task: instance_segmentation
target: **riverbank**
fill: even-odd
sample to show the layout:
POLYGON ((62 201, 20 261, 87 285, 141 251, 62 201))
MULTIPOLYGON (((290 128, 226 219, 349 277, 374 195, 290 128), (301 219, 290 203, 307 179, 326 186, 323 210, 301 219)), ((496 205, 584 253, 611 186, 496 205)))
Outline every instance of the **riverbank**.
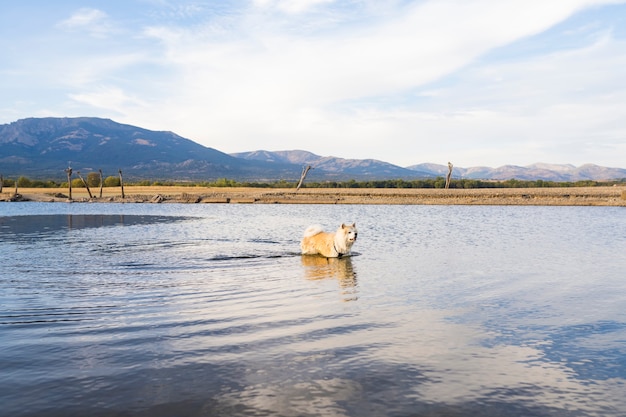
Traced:
MULTIPOLYGON (((419 189, 329 188, 293 189, 165 186, 125 186, 123 198, 120 187, 104 187, 101 198, 99 189, 91 190, 94 197, 90 198, 85 188, 72 189, 72 202, 176 203, 219 203, 228 204, 243 203, 266 204, 401 204, 436 205, 542 205, 565 206, 626 206, 626 187, 617 186, 609 187, 510 188, 478 189, 419 189)), ((69 202, 68 189, 23 188, 17 191, 5 189, 0 195, 0 201, 69 202)))

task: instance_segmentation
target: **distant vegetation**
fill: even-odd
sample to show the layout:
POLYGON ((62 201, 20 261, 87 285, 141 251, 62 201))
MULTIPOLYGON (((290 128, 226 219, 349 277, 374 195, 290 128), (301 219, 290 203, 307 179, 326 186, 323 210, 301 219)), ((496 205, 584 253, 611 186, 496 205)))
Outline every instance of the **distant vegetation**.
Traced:
MULTIPOLYGON (((504 181, 465 179, 452 179, 449 188, 456 189, 491 188, 530 188, 553 187, 585 187, 621 185, 626 184, 626 179, 610 181, 598 181, 588 180, 572 182, 560 182, 540 180, 522 180, 512 179, 504 181)), ((394 180, 342 181, 307 182, 303 184, 301 188, 445 188, 445 178, 438 177, 431 179, 409 180, 398 179, 394 180)), ((242 182, 230 179, 222 178, 215 181, 207 182, 148 181, 144 180, 133 182, 124 181, 125 186, 167 186, 238 187, 269 188, 296 188, 297 182, 284 180, 267 183, 261 182, 242 182)), ((63 188, 68 186, 67 182, 60 182, 52 180, 34 180, 21 176, 15 180, 8 178, 3 179, 3 186, 8 188, 15 187, 16 183, 18 188, 63 188)), ((103 178, 103 187, 120 187, 120 178, 115 175, 103 178)), ((89 187, 99 187, 100 183, 99 173, 88 173, 85 179, 89 187)), ((72 187, 83 189, 84 185, 80 179, 72 179, 72 187)))
MULTIPOLYGON (((24 176, 20 176, 17 180, 6 178, 3 179, 3 187, 15 187, 16 183, 18 188, 63 188, 68 186, 68 182, 61 182, 53 180, 38 180, 30 179, 24 176)), ((120 178, 111 176, 103 179, 103 187, 113 187, 120 186, 120 178)), ((89 187, 99 187, 100 183, 99 174, 95 172, 96 178, 91 173, 87 176, 86 181, 89 187)), ((82 188, 85 186, 79 178, 72 179, 72 187, 82 188)))
MULTIPOLYGON (((571 182, 559 182, 539 180, 532 181, 512 179, 504 181, 465 179, 451 179, 449 189, 495 188, 529 188, 552 187, 580 187, 609 186, 626 183, 626 179, 618 181, 594 181, 590 180, 571 182)), ((438 177, 433 179, 411 180, 403 180, 401 179, 393 180, 352 181, 342 182, 306 183, 302 188, 444 188, 446 180, 442 177, 438 177)))

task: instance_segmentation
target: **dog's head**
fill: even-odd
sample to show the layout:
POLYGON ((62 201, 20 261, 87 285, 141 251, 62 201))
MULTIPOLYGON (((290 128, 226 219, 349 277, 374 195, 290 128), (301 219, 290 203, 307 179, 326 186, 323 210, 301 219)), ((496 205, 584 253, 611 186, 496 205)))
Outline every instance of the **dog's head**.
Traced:
POLYGON ((342 224, 341 227, 340 231, 341 230, 345 236, 346 242, 354 243, 357 239, 358 233, 355 223, 354 223, 350 225, 342 224))

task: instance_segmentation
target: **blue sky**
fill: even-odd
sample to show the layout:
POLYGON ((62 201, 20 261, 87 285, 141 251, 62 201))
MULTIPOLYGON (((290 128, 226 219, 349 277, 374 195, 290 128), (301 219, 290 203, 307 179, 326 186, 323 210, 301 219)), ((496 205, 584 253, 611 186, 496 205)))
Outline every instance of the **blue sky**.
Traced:
POLYGON ((447 0, 425 1, 379 0, 235 0, 231 1, 155 0, 62 1, 28 0, 0 2, 0 124, 28 117, 97 116, 154 130, 167 130, 224 152, 304 149, 325 156, 377 159, 404 166, 425 162, 471 166, 527 165, 537 162, 580 165, 587 163, 626 168, 626 1, 576 0, 447 0))

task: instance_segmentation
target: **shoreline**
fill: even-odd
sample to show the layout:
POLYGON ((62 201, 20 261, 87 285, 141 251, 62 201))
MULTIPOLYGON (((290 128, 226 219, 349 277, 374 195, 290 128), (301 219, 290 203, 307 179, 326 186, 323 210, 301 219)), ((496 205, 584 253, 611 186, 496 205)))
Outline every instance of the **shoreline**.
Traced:
MULTIPOLYGON (((108 187, 103 189, 102 198, 99 189, 91 190, 95 197, 90 199, 86 189, 82 188, 72 189, 72 203, 86 202, 153 203, 274 204, 359 204, 402 205, 532 205, 555 206, 619 206, 626 207, 626 186, 592 187, 511 188, 449 189, 338 188, 302 188, 297 191, 292 188, 266 188, 171 186, 125 186, 123 199, 120 187, 108 187)), ((18 194, 5 188, 0 195, 0 201, 69 202, 67 188, 28 188, 18 189, 18 194)))

